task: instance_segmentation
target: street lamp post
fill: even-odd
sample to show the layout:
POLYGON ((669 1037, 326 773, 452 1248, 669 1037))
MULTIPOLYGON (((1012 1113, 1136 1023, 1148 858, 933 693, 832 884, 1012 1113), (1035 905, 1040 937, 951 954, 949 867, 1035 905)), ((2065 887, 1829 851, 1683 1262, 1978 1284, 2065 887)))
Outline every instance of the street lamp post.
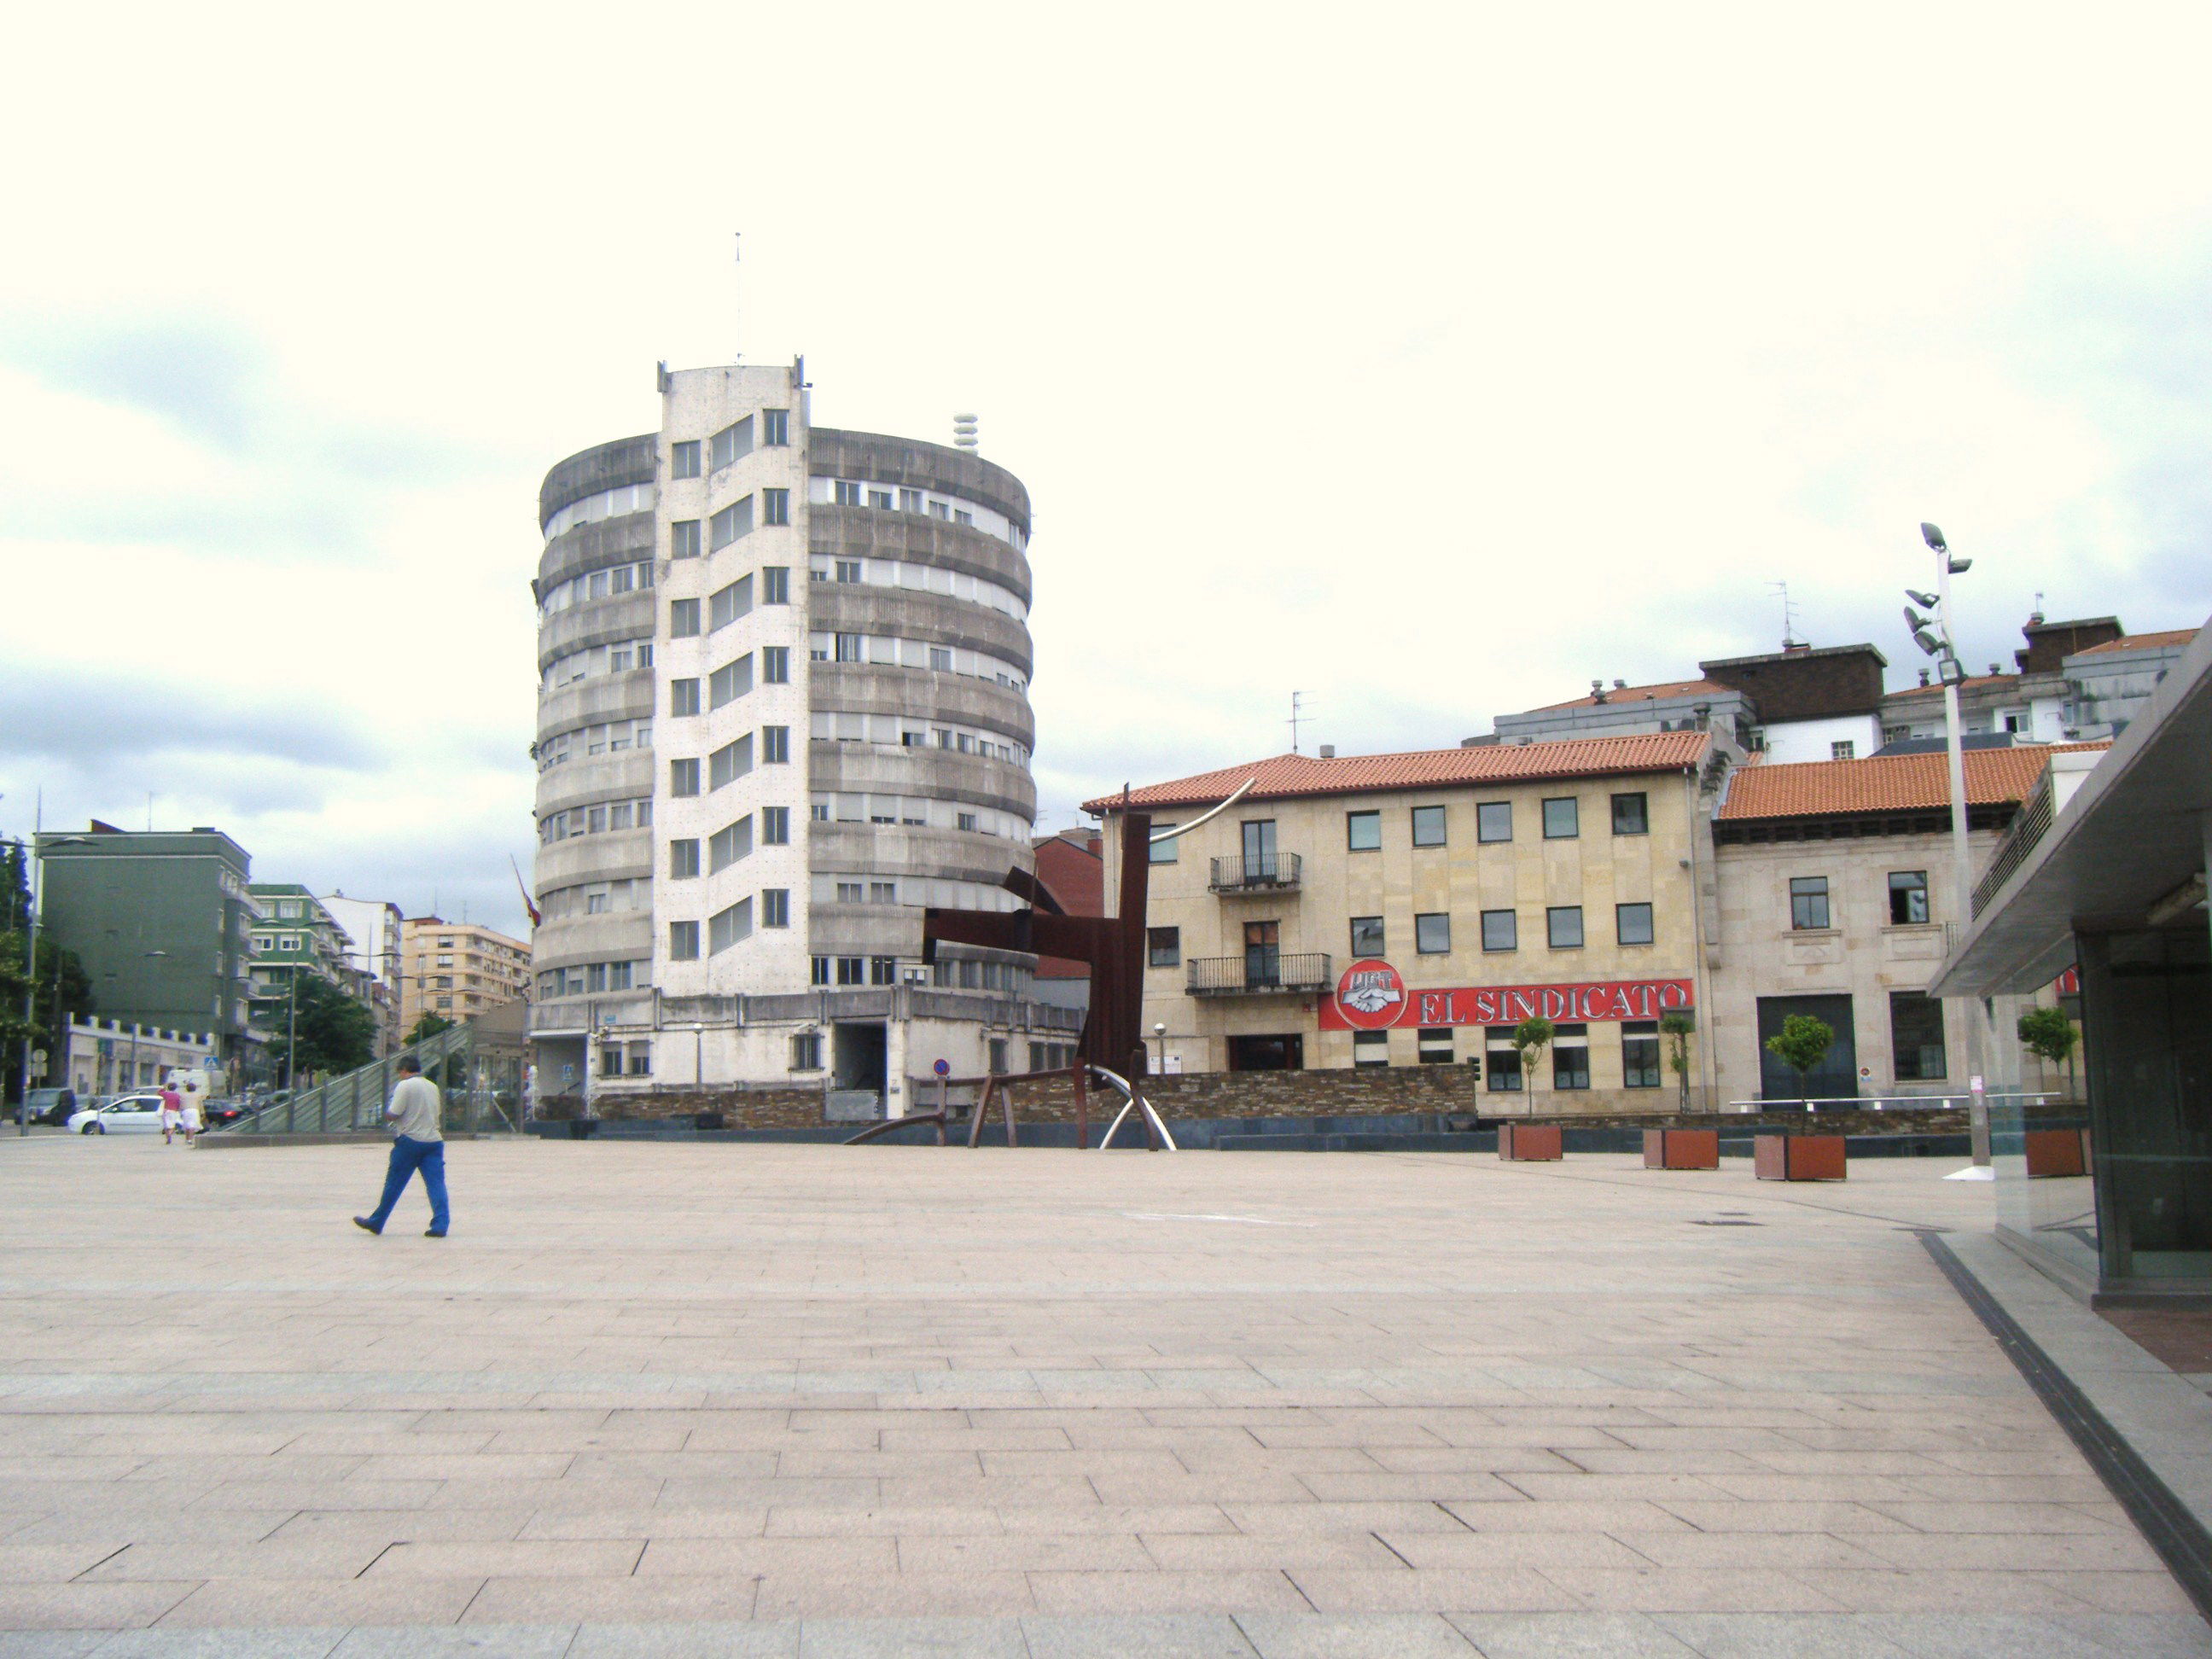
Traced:
POLYGON ((703 1093, 702 1056, 702 1038, 703 1024, 696 1021, 692 1025, 695 1039, 695 1055, 694 1084, 695 1092, 703 1093))
MULTIPOLYGON (((1936 657, 1944 693, 1955 909, 1960 925, 1972 921, 1972 865, 1963 751, 1963 727, 1960 687, 1965 675, 1950 616, 1950 576, 1969 571, 1972 561, 1954 557, 1939 527, 1924 521, 1920 526, 1923 540, 1936 558, 1937 582, 1934 595, 1908 589, 1907 598, 1934 609, 1935 630, 1929 630, 1928 619, 1908 608, 1904 615, 1916 642, 1925 653, 1936 657)), ((1970 998, 1964 999, 1969 1079, 1971 1178, 1987 1179, 1992 1176, 1990 1125, 1984 1071, 1985 1046, 1979 1012, 1970 998)))
POLYGON ((1159 1056, 1158 1070, 1162 1076, 1165 1073, 1164 1038, 1166 1029, 1164 1022, 1156 1022, 1153 1030, 1159 1056))

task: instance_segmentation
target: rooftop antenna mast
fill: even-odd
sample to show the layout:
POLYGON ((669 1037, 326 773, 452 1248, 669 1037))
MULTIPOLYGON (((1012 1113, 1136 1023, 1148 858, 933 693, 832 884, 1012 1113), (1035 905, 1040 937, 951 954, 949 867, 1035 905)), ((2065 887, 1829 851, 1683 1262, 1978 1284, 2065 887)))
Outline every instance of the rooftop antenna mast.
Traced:
POLYGON ((978 419, 974 413, 956 413, 953 417, 954 443, 956 447, 972 454, 977 452, 979 446, 978 419))
POLYGON ((1779 593, 1784 623, 1782 646, 1785 651, 1799 643, 1796 636, 1796 608, 1790 599, 1787 581, 1778 580, 1768 585, 1779 593))
POLYGON ((1292 753, 1299 752, 1299 730, 1303 717, 1303 692, 1294 690, 1291 695, 1291 714, 1288 722, 1291 730, 1292 753))

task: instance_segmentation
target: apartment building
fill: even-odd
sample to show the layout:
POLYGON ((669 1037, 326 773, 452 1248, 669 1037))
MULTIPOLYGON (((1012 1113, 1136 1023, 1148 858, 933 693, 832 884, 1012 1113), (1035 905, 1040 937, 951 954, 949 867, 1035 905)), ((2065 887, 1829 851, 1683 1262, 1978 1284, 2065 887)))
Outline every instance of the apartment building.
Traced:
MULTIPOLYGON (((1212 810, 1249 779, 1254 786, 1227 813, 1152 850, 1144 1026, 1163 1025, 1165 1061, 1189 1072, 1455 1064, 1481 1067, 1486 1091, 1508 1097, 1528 1091, 1540 1109, 1647 1109, 1675 1084, 1663 1071, 1659 1020, 1673 1012, 1694 1015, 1710 995, 1699 945, 1700 810, 1727 769, 1729 751, 1705 730, 1364 756, 1279 756, 1133 791, 1127 804, 1151 813, 1155 831, 1212 810), (1523 1018, 1553 1019, 1556 1040, 1526 1078, 1511 1034, 1523 1018)), ((1118 869, 1123 798, 1088 803, 1103 819, 1108 884, 1118 869)))
POLYGON ((401 929, 402 986, 400 1019, 403 1034, 412 1030, 425 1013, 434 1013, 456 1024, 527 995, 530 986, 531 946, 483 925, 452 921, 433 915, 404 920, 401 929))
POLYGON ((206 826, 183 831, 127 831, 94 819, 84 833, 45 832, 36 838, 36 855, 42 864, 42 924, 58 944, 75 952, 90 980, 94 1005, 102 1015, 136 1025, 212 1035, 216 1051, 225 1065, 238 1065, 253 1047, 249 1009, 255 903, 249 892, 250 856, 224 833, 206 826))
MULTIPOLYGON (((1816 1097, 1960 1094, 1966 1086, 1972 1054, 1966 1004, 1938 1000, 1927 991, 1966 918, 1967 896, 1955 891, 1947 755, 1935 751, 1826 762, 1749 763, 1729 776, 1711 822, 1717 918, 1709 1010, 1716 1081, 1724 1099, 1797 1098, 1801 1079, 1765 1046, 1792 1014, 1816 1017, 1836 1034, 1827 1055, 1801 1086, 1816 1097)), ((2016 817, 2057 769, 2072 776, 2087 771, 2106 744, 1983 748, 1965 753, 1972 869, 1985 871, 2016 817)), ((2011 1035, 2017 1009, 1996 1009, 1979 1063, 1987 1076, 2020 1080, 2023 1059, 2011 1035)))
POLYGON ((357 994, 369 1007, 376 1023, 375 1055, 383 1059, 396 1051, 404 1030, 402 1022, 403 912, 391 902, 356 899, 335 893, 319 896, 321 903, 348 936, 343 964, 357 994))
POLYGON ((664 369, 658 429, 581 451, 550 471, 540 494, 537 901, 532 1031, 544 1092, 611 1095, 692 1085, 819 1086, 835 1109, 859 1116, 902 1110, 910 1077, 940 1059, 963 1075, 1020 1054, 1018 1042, 1071 1039, 1080 1015, 1030 996, 1031 957, 949 946, 929 969, 920 961, 924 908, 1016 908, 1002 878, 1031 862, 1030 501, 1018 477, 963 448, 812 426, 803 366, 664 369))

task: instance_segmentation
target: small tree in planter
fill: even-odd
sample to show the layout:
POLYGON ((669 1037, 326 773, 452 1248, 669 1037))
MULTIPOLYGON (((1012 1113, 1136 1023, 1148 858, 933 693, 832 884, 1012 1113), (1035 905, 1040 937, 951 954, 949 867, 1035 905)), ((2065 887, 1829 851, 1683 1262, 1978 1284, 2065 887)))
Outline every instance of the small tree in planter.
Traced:
POLYGON ((1668 1044, 1668 1064, 1678 1079, 1680 1110, 1686 1114, 1689 1109, 1689 1038, 1694 1029, 1694 1020, 1686 1012, 1676 1012, 1665 1014, 1659 1022, 1659 1030, 1668 1044))
POLYGON ((1544 1048, 1552 1042, 1555 1033, 1553 1023, 1540 1015, 1522 1021, 1516 1028, 1513 1041, 1522 1063, 1524 1099, 1524 1115, 1533 1113, 1533 1070, 1544 1048))
POLYGON ((2017 1023, 2017 1034, 2023 1045, 2041 1059, 2053 1065, 2063 1061, 2067 1067, 2069 1100, 2077 1097, 2073 1056, 2080 1036, 2066 1011, 2056 1006, 2038 1006, 2021 1013, 2017 1023))
POLYGON ((1802 1099, 1809 1104, 1808 1073, 1820 1063, 1834 1042, 1834 1031, 1826 1022, 1808 1015, 1790 1015, 1785 1018, 1780 1032, 1766 1040, 1765 1048, 1798 1073, 1802 1099))

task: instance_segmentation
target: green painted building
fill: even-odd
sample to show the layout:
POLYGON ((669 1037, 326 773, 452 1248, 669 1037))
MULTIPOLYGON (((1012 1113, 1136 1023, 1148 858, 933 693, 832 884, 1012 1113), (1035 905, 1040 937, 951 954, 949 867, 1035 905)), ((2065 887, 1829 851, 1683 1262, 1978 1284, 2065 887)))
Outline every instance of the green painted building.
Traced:
POLYGON ((252 901, 248 889, 250 856, 226 835, 209 827, 180 831, 130 832, 96 822, 85 833, 43 832, 35 843, 42 864, 41 925, 59 945, 75 952, 90 978, 98 1012, 105 1018, 165 1029, 216 1033, 220 1059, 231 1066, 248 1058, 252 901))

